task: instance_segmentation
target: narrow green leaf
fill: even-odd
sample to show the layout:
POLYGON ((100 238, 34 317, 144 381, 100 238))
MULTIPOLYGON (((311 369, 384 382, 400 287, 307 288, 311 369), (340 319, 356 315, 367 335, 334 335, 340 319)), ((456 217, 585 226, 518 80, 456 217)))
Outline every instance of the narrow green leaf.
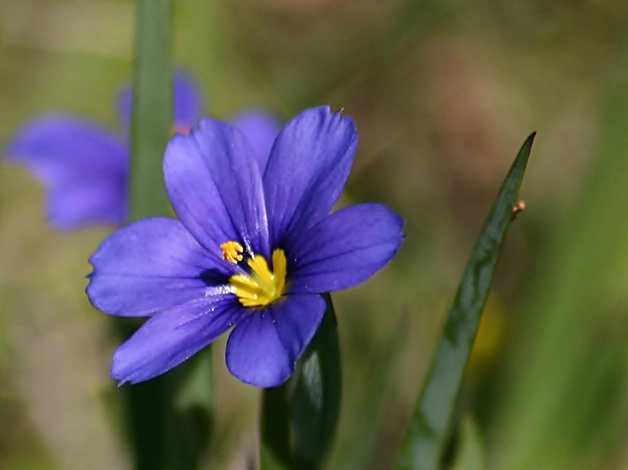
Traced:
POLYGON ((395 470, 435 470, 439 468, 440 461, 449 433, 450 423, 483 308, 489 291, 498 257, 509 226, 513 218, 513 210, 528 160, 535 133, 527 138, 519 152, 505 180, 477 241, 464 272, 447 319, 418 402, 411 419, 410 425, 396 462, 395 470))
MULTIPOLYGON (((577 190, 569 207, 544 228, 544 250, 537 253, 537 263, 542 267, 526 285, 526 294, 517 310, 526 314, 519 316, 516 333, 506 365, 517 365, 506 369, 504 383, 494 398, 494 419, 491 423, 491 461, 497 469, 521 469, 562 468, 572 470, 599 468, 628 468, 628 426, 628 282, 628 190, 628 132, 628 47, 622 47, 613 76, 609 76, 595 112, 597 135, 587 154, 585 171, 577 181, 577 190)), ((624 29, 623 46, 628 46, 628 29, 624 29)))
MULTIPOLYGON (((121 388, 124 410, 125 430, 130 441, 134 470, 193 470, 198 468, 199 458, 207 445, 212 421, 212 372, 209 363, 209 349, 164 375, 144 383, 121 388)), ((173 116, 172 68, 170 49, 170 0, 138 0, 131 131, 130 214, 133 220, 154 216, 167 216, 170 211, 163 181, 162 168, 163 155, 172 128, 173 116)), ((118 334, 123 342, 139 326, 137 322, 116 320, 118 334)))
POLYGON ((170 0, 139 0, 137 14, 135 64, 133 86, 133 101, 131 127, 131 151, 132 155, 130 179, 130 204, 131 218, 135 220, 146 217, 168 215, 170 208, 163 183, 162 166, 163 154, 170 135, 173 121, 172 72, 170 42, 170 0))
POLYGON ((340 354, 335 311, 330 297, 327 293, 325 297, 327 304, 327 310, 320 327, 310 346, 300 361, 299 369, 291 384, 291 419, 292 417, 295 460, 301 467, 314 469, 322 467, 334 438, 340 407, 341 384, 340 354))
POLYGON ((289 382, 277 388, 264 390, 262 409, 262 438, 261 461, 263 470, 302 469, 317 469, 322 468, 334 438, 340 410, 341 380, 340 356, 335 313, 330 295, 326 294, 327 309, 322 322, 314 338, 299 362, 297 369, 289 382))
POLYGON ((278 387, 263 389, 262 406, 261 429, 261 470, 288 470, 293 468, 293 461, 291 449, 290 411, 287 384, 278 387))

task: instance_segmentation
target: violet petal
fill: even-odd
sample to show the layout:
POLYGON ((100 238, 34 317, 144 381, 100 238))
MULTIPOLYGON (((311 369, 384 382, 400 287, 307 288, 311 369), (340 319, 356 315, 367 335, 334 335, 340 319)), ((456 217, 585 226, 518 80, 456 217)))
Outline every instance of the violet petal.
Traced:
POLYGON ((286 243, 286 239, 297 237, 301 233, 327 216, 338 199, 347 180, 352 164, 357 143, 357 133, 352 120, 339 114, 332 114, 328 106, 305 110, 289 122, 279 135, 272 149, 263 179, 270 229, 271 242, 273 246, 280 246, 286 243))
POLYGON ((400 246, 403 239, 403 219, 384 205, 373 203, 352 206, 338 211, 308 231, 285 250, 289 253, 288 266, 290 281, 290 292, 303 293, 320 293, 349 288, 363 282, 374 274, 390 261, 400 246))
POLYGON ((322 297, 315 295, 292 295, 269 306, 263 310, 252 313, 243 318, 233 330, 228 341, 226 353, 227 366, 232 374, 244 382, 259 387, 273 387, 283 384, 294 371, 295 363, 313 337, 324 315, 326 304, 322 297))
POLYGON ((162 218, 141 220, 114 233, 105 240, 90 260, 94 268, 87 291, 90 300, 95 307, 109 314, 121 316, 148 316, 195 299, 224 298, 234 298, 226 284, 230 273, 221 270, 229 265, 214 260, 206 255, 205 251, 178 221, 162 218))
POLYGON ((163 312, 151 318, 128 340, 119 347, 114 354, 111 375, 122 383, 138 383, 160 375, 176 366, 209 344, 235 324, 246 312, 234 301, 209 304, 202 298, 163 312))

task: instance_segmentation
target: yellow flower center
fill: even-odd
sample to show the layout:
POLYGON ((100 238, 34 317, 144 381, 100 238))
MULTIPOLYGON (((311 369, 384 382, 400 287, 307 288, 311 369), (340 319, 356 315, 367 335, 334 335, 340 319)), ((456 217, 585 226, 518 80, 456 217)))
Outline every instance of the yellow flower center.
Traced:
MULTIPOLYGON (((284 251, 276 248, 272 255, 273 271, 271 271, 265 258, 260 255, 252 256, 246 261, 251 273, 233 275, 229 280, 232 291, 238 298, 241 304, 246 307, 262 307, 268 305, 281 297, 286 286, 287 262, 284 251)), ((223 251, 223 259, 234 264, 243 260, 243 248, 238 242, 230 241, 219 245, 223 251)))

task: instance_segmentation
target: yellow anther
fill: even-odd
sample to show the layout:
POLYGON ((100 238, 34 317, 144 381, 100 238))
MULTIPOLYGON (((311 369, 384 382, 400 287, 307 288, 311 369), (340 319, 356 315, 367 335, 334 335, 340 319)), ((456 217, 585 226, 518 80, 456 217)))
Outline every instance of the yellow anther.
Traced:
POLYGON ((236 264, 244 259, 242 253, 243 253, 244 249, 241 244, 235 241, 228 241, 220 245, 223 253, 223 260, 236 264))
POLYGON ((251 274, 238 274, 231 277, 229 283, 232 287, 233 293, 237 295, 241 304, 246 307, 260 307, 265 306, 278 299, 282 296, 286 285, 287 263, 283 250, 278 249, 273 252, 272 258, 273 260, 273 271, 271 271, 265 258, 261 255, 257 255, 248 259, 247 264, 251 270, 251 274))

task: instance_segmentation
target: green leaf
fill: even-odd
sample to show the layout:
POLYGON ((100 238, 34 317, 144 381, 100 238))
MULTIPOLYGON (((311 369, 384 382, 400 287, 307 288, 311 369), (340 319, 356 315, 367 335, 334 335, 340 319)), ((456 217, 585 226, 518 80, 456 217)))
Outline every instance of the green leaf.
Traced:
POLYGON ((339 415, 341 391, 341 379, 340 356, 336 319, 331 297, 327 294, 325 298, 327 305, 327 310, 316 336, 300 361, 299 368, 291 382, 291 414, 293 427, 294 449, 296 462, 306 468, 321 468, 332 444, 339 415))
POLYGON ((262 410, 262 450, 261 461, 263 470, 298 469, 317 469, 322 468, 334 438, 339 415, 341 390, 341 379, 340 356, 335 313, 330 295, 326 294, 327 309, 317 333, 300 360, 297 369, 288 383, 276 388, 264 390, 262 410))
POLYGON ((488 295, 498 257, 509 226, 513 218, 513 211, 535 135, 534 133, 527 138, 517 156, 505 180, 477 241, 464 272, 446 322, 427 376, 395 466, 395 470, 435 470, 439 468, 441 457, 449 435, 450 424, 470 353, 476 334, 484 304, 488 295))
POLYGON ((293 468, 293 461, 291 449, 290 428, 290 409, 287 384, 277 387, 264 389, 262 403, 261 434, 261 470, 288 470, 293 468))
POLYGON ((628 48, 624 47, 618 56, 617 66, 607 82, 596 110, 596 139, 588 152, 582 178, 569 177, 577 186, 572 203, 543 228, 544 249, 536 254, 536 264, 542 267, 526 285, 526 293, 518 310, 517 332, 512 344, 503 383, 494 397, 494 419, 491 423, 491 460, 495 468, 562 468, 572 470, 599 468, 628 468, 627 436, 628 410, 628 257, 628 190, 628 132, 628 48))

